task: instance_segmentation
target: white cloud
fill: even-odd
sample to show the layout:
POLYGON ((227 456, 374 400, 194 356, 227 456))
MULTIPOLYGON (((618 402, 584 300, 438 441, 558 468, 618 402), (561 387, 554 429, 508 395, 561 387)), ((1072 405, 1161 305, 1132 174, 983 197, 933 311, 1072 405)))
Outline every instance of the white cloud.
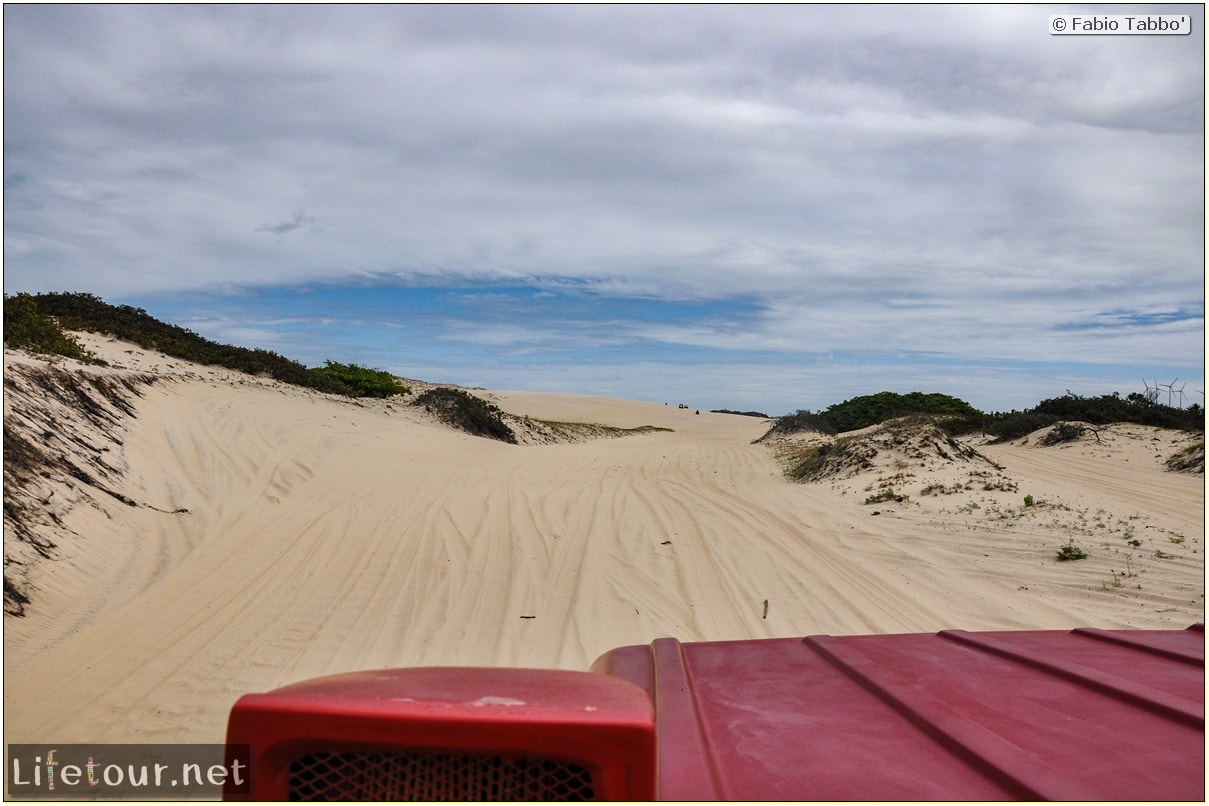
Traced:
MULTIPOLYGON (((1051 37, 1045 30, 1049 7, 561 6, 11 6, 5 13, 5 290, 88 290, 110 298, 388 277, 457 283, 504 280, 610 298, 697 300, 744 299, 763 317, 648 323, 656 343, 757 350, 894 350, 918 354, 1036 360, 1055 352, 1093 361, 1109 352, 1143 362, 1176 351, 1203 362, 1203 343, 1185 345, 1202 321, 1079 329, 1108 310, 1204 307, 1204 10, 1195 6, 1192 37, 1051 37)), ((456 337, 489 345, 557 342, 565 333, 536 334, 524 323, 456 337)))

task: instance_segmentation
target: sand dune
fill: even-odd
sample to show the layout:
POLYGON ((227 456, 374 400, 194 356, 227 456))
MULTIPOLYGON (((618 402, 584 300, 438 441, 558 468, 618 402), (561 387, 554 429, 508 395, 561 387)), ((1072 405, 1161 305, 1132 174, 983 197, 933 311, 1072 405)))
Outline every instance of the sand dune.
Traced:
MULTIPOLYGON (((1101 438, 1048 449, 1029 443, 976 447, 1000 467, 998 489, 981 489, 969 466, 892 458, 857 475, 810 484, 789 483, 769 445, 753 444, 769 427, 764 420, 654 404, 562 394, 481 391, 507 412, 543 419, 669 429, 571 444, 514 446, 457 433, 399 401, 347 401, 157 356, 110 339, 84 337, 122 373, 156 372, 105 458, 127 503, 101 494, 64 510, 59 559, 40 563, 29 573, 33 597, 25 617, 5 617, 5 727, 9 742, 222 741, 228 708, 239 695, 319 675, 357 669, 423 665, 500 665, 583 669, 609 648, 673 635, 683 641, 965 628, 1185 627, 1204 618, 1204 477, 1164 472, 1161 461, 1185 437, 1138 427, 1112 427, 1101 438), (1087 561, 1059 563, 1055 551, 1070 538, 1089 552, 1087 561), (886 483, 908 495, 905 501, 863 502, 886 483)), ((6 366, 28 366, 38 360, 10 352, 6 366)))

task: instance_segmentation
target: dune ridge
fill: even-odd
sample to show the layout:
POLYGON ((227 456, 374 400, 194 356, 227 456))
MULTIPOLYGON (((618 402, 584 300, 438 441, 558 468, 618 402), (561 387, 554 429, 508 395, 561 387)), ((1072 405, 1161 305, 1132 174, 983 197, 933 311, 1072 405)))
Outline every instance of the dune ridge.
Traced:
MULTIPOLYGON (((775 449, 757 442, 769 424, 756 418, 580 395, 476 390, 520 422, 587 423, 604 431, 578 430, 576 439, 537 428, 521 446, 456 433, 400 400, 346 400, 157 355, 105 337, 78 335, 114 368, 81 370, 156 379, 141 386, 105 457, 115 474, 107 483, 133 504, 74 485, 77 503, 62 512, 58 556, 30 569, 31 601, 24 617, 5 616, 6 732, 12 742, 221 742, 227 711, 238 696, 318 675, 391 666, 474 665, 584 669, 605 650, 669 635, 685 641, 949 629, 1183 628, 1204 618, 1204 476, 1165 472, 1162 461, 1188 440, 1185 434, 1114 425, 1094 439, 1041 448, 1034 439, 972 447, 1000 469, 984 479, 981 464, 922 459, 886 448, 853 474, 800 485, 786 480, 775 449), (1088 550, 1088 560, 1058 563, 1055 550, 1071 539, 1088 550), (896 494, 870 504, 888 484, 896 494)), ((46 362, 6 351, 8 371, 46 362)))

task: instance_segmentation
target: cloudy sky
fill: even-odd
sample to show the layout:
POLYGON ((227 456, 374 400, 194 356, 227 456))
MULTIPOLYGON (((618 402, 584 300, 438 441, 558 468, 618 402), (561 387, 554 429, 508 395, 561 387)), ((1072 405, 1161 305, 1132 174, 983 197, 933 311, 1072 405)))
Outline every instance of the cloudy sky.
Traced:
POLYGON ((1205 258, 1204 21, 1202 6, 1146 7, 1193 17, 1189 36, 1051 36, 1050 13, 1130 13, 1130 7, 506 6, 8 6, 4 8, 4 291, 88 291, 228 343, 264 347, 307 363, 352 361, 427 380, 500 388, 569 391, 780 414, 883 390, 945 392, 987 410, 1022 408, 1055 395, 1142 391, 1143 379, 1188 382, 1189 402, 1203 403, 1205 258))

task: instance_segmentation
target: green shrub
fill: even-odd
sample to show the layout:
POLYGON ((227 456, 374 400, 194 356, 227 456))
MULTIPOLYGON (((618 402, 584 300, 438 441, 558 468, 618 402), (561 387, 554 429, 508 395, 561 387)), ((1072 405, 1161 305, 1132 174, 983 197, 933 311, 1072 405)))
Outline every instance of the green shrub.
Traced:
POLYGON ((1024 503, 1026 507, 1034 506, 1035 502, 1034 498, 1031 494, 1024 496, 1024 503))
POLYGON ((756 411, 739 411, 724 409, 715 409, 710 412, 715 413, 732 414, 752 417, 760 419, 770 419, 768 415, 762 412, 756 411))
POLYGON ((8 347, 28 349, 33 352, 49 355, 59 355, 92 363, 103 363, 81 345, 79 341, 65 331, 55 319, 39 311, 35 298, 26 293, 19 293, 12 297, 5 295, 4 300, 3 323, 4 342, 8 347))
POLYGON ((502 412, 498 407, 462 390, 444 387, 439 387, 424 392, 415 400, 414 405, 423 406, 445 423, 471 434, 490 438, 513 444, 518 443, 515 434, 502 418, 502 412))
POLYGON ((966 402, 944 394, 915 392, 902 394, 884 391, 877 394, 857 397, 828 407, 821 415, 839 432, 856 430, 893 419, 916 414, 974 417, 982 414, 966 402))
POLYGON ((350 388, 330 375, 313 372, 304 365, 267 350, 246 348, 213 342, 185 328, 157 320, 142 309, 126 305, 117 306, 107 303, 95 295, 77 292, 59 292, 33 295, 38 308, 43 313, 57 318, 60 325, 66 329, 108 334, 169 356, 205 365, 218 366, 255 375, 266 375, 282 382, 330 393, 352 395, 350 388))
POLYGON ((1076 423, 1058 422, 1044 435, 1038 441, 1040 445, 1051 446, 1077 440, 1085 434, 1095 430, 1076 423))
POLYGON ((900 503, 904 502, 908 500, 908 496, 897 494, 892 487, 887 487, 878 493, 867 497, 864 502, 866 504, 872 504, 892 501, 900 503))
POLYGON ((1055 437, 1075 434, 1071 421, 1089 423, 1095 426, 1117 423, 1127 423, 1200 432, 1204 431, 1204 411, 1197 403, 1184 409, 1158 403, 1138 393, 1131 393, 1124 397, 1117 393, 1095 397, 1083 397, 1068 392, 1065 396, 1043 400, 1030 410, 988 414, 977 417, 954 417, 938 424, 951 434, 958 435, 979 432, 991 435, 1001 442, 1019 438, 1041 429, 1061 423, 1067 423, 1069 427, 1058 432, 1055 437))
POLYGON ((835 434, 836 430, 819 414, 813 413, 807 410, 799 410, 795 413, 776 418, 770 430, 765 436, 772 437, 772 436, 793 434, 801 432, 818 432, 829 435, 835 434))
POLYGON ((964 401, 944 394, 915 392, 902 394, 884 391, 876 394, 856 397, 830 406, 822 412, 814 413, 804 410, 777 419, 770 433, 786 434, 802 431, 817 431, 827 434, 841 433, 860 429, 894 419, 911 415, 926 415, 978 419, 985 415, 964 401))
POLYGON ((409 394, 410 390, 398 382, 389 372, 371 369, 354 364, 342 364, 328 360, 323 367, 312 368, 311 372, 329 377, 349 388, 351 396, 385 398, 401 394, 409 394))
POLYGON ((1068 543, 1060 548, 1057 553, 1058 561, 1077 560, 1087 559, 1088 555, 1084 550, 1073 544, 1073 537, 1068 543))

